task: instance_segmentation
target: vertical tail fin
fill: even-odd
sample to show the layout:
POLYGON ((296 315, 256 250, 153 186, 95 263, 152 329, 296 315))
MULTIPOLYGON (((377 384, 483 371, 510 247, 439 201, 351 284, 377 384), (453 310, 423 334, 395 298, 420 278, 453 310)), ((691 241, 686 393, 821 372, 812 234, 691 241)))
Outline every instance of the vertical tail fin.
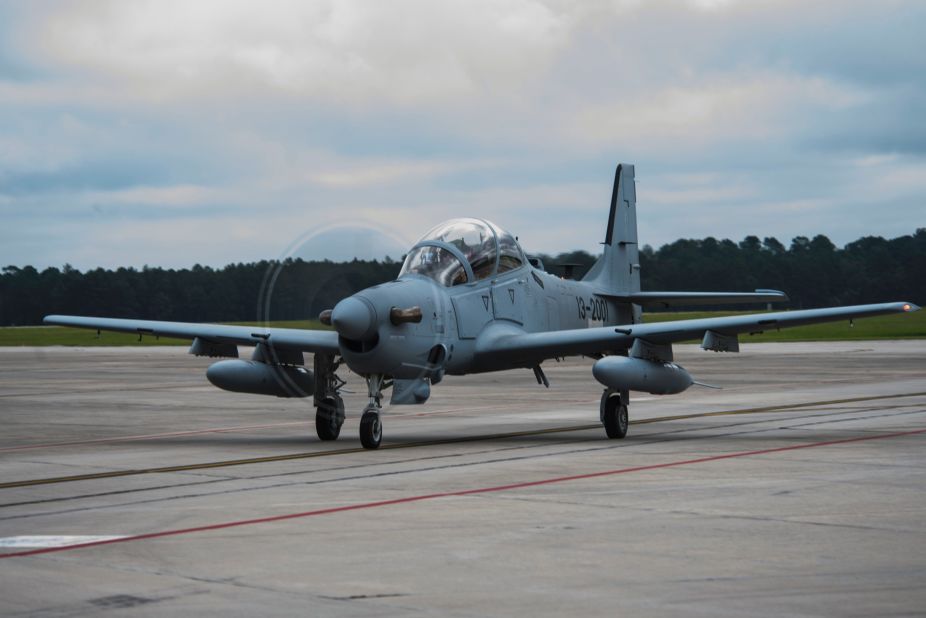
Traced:
POLYGON ((635 178, 633 165, 619 164, 616 170, 608 223, 602 255, 582 280, 595 284, 604 293, 623 295, 641 291, 637 234, 635 178))

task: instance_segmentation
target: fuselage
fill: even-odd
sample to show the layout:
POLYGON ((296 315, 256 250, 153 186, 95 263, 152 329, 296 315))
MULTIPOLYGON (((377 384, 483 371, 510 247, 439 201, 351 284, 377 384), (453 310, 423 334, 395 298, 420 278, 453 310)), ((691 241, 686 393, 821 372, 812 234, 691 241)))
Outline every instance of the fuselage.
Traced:
MULTIPOLYGON (((363 290, 339 303, 332 313, 333 324, 339 332, 342 357, 352 370, 362 375, 381 374, 402 380, 433 376, 435 371, 455 375, 513 367, 510 360, 497 364, 490 353, 482 353, 482 343, 501 333, 554 331, 639 322, 639 309, 630 304, 617 302, 590 283, 560 278, 531 266, 513 237, 482 220, 462 220, 465 226, 481 227, 483 245, 494 245, 487 258, 471 248, 477 242, 461 243, 453 234, 461 234, 459 228, 442 237, 440 231, 453 223, 443 224, 420 240, 409 254, 397 280, 363 290), (420 308, 420 321, 395 322, 389 318, 393 309, 420 308)), ((529 367, 539 364, 542 358, 523 358, 513 364, 529 367)))

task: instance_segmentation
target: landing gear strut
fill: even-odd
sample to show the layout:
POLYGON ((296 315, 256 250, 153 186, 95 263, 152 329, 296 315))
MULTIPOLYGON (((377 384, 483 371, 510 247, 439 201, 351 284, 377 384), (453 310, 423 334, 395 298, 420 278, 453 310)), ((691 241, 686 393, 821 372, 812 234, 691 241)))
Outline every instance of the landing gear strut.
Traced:
POLYGON ((329 441, 337 439, 345 419, 345 410, 344 403, 339 394, 340 389, 346 383, 334 373, 341 364, 331 355, 315 354, 314 363, 316 386, 314 397, 314 403, 316 407, 316 431, 319 438, 324 441, 329 441))
POLYGON ((363 411, 360 424, 360 439, 363 447, 369 449, 376 449, 380 447, 382 436, 381 407, 382 391, 384 384, 384 376, 380 374, 372 374, 366 377, 370 401, 363 411))
POLYGON ((606 389, 602 395, 600 407, 601 421, 605 428, 607 436, 612 439, 621 439, 626 436, 629 425, 629 416, 628 411, 629 395, 629 391, 616 391, 612 389, 606 389))

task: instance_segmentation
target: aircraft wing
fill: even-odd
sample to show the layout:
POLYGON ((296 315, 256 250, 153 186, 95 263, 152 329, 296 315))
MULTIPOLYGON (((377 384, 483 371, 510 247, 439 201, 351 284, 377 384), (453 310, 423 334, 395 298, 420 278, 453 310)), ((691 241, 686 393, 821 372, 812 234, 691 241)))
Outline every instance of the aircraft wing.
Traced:
POLYGON ((678 306, 711 305, 773 302, 784 302, 789 299, 783 291, 760 289, 753 292, 672 292, 650 291, 636 292, 623 295, 603 294, 622 302, 629 302, 645 306, 678 306))
POLYGON ((486 366, 508 363, 535 363, 545 359, 575 355, 589 355, 607 353, 629 348, 637 338, 653 344, 664 344, 702 338, 708 330, 723 335, 735 335, 741 333, 752 333, 817 323, 915 311, 920 307, 906 302, 889 303, 753 314, 735 316, 602 327, 534 333, 526 333, 513 326, 488 330, 477 341, 477 354, 486 366))
POLYGON ((43 318, 46 324, 147 335, 168 337, 193 340, 198 339, 210 344, 256 345, 260 343, 269 343, 275 348, 312 352, 335 353, 339 351, 337 333, 333 331, 280 328, 271 328, 259 326, 241 326, 127 319, 54 315, 50 315, 43 318))

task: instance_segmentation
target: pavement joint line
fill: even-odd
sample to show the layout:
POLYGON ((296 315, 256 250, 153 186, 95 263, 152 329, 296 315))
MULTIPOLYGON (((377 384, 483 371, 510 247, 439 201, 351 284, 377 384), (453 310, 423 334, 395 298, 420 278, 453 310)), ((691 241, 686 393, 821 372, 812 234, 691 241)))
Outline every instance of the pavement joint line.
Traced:
POLYGON ((642 419, 631 421, 631 424, 641 424, 677 420, 746 414, 780 411, 787 411, 810 407, 888 399, 922 396, 926 395, 926 391, 910 393, 870 396, 800 403, 802 404, 789 404, 724 411, 697 413, 682 415, 666 416, 650 419, 642 419))
MULTIPOLYGON (((183 495, 182 498, 193 498, 211 495, 222 495, 244 491, 259 491, 271 488, 298 486, 308 486, 348 480, 359 480, 412 472, 429 472, 435 470, 463 467, 570 454, 589 453, 630 446, 632 444, 599 440, 599 446, 552 452, 538 455, 530 455, 420 468, 308 481, 282 482, 236 490, 224 490, 212 493, 183 495)), ((87 495, 71 496, 60 499, 48 499, 17 503, 0 504, 0 509, 11 507, 123 494, 202 485, 225 481, 246 479, 250 481, 306 474, 305 469, 300 471, 247 477, 216 477, 204 482, 174 484, 157 487, 149 487, 87 495)), ((469 451, 465 453, 453 453, 394 460, 375 464, 379 466, 390 465, 402 465, 421 462, 514 451, 520 452, 537 446, 524 445, 510 446, 497 450, 469 451)), ((644 447, 665 441, 652 438, 685 432, 692 436, 699 430, 678 429, 648 434, 646 440, 632 442, 633 446, 644 447)), ((36 516, 58 515, 95 509, 100 507, 86 507, 75 509, 0 517, 0 522, 36 516)), ((845 412, 825 411, 820 414, 792 417, 788 420, 799 420, 803 418, 820 418, 846 414, 845 412)), ((711 427, 723 429, 758 423, 767 423, 771 420, 745 421, 711 427)), ((131 506, 160 502, 164 499, 147 499, 107 506, 131 506)), ((336 469, 369 468, 373 463, 369 462, 336 469)), ((849 417, 841 420, 829 420, 828 423, 854 421, 858 417, 849 417)), ((712 437, 740 435, 752 431, 712 435, 712 437)), ((880 419, 900 414, 906 415, 913 412, 904 412, 876 416, 880 419)), ((773 427, 758 432, 776 431, 783 428, 773 427)), ((333 467, 321 471, 332 472, 333 467)), ((879 408, 868 408, 873 411, 879 408)))
POLYGON ((11 452, 35 449, 97 444, 104 443, 115 443, 131 441, 141 441, 214 433, 232 433, 238 431, 260 429, 309 424, 309 420, 303 421, 290 421, 279 423, 225 427, 151 434, 100 438, 86 440, 57 442, 45 444, 32 444, 8 447, 0 447, 0 452, 11 452))
POLYGON ((851 438, 805 443, 680 460, 557 477, 492 486, 409 496, 271 516, 126 536, 119 538, 0 554, 0 559, 32 556, 114 544, 168 537, 297 519, 435 500, 443 498, 461 497, 502 492, 561 483, 594 479, 626 474, 720 461, 737 458, 767 455, 813 448, 849 444, 877 440, 926 434, 926 428, 881 434, 858 436, 851 438))
MULTIPOLYGON (((97 438, 84 440, 76 440, 5 447, 0 447, 0 453, 53 448, 67 446, 74 446, 135 441, 143 441, 215 433, 231 433, 243 431, 310 424, 308 420, 250 425, 230 426, 181 431, 97 438)), ((735 413, 749 413, 761 411, 771 411, 784 408, 823 405, 882 399, 926 395, 925 392, 866 397, 799 404, 788 404, 766 408, 750 408, 732 411, 720 411, 712 414, 721 415, 735 413)), ((449 410, 425 413, 401 413, 388 415, 392 419, 403 419, 465 412, 474 408, 454 408, 449 410)), ((653 419, 632 420, 631 424, 636 424, 669 420, 677 420, 673 417, 661 417, 653 419)), ((483 406, 475 409, 497 409, 497 406, 483 406)), ((692 417, 690 415, 679 415, 680 419, 692 417)), ((709 415, 702 412, 701 416, 709 415)))
MULTIPOLYGON (((0 483, 0 490, 60 483, 144 475, 194 471, 225 467, 295 460, 367 452, 363 447, 349 448, 278 455, 141 469, 133 469, 15 481, 0 483)), ((876 400, 923 396, 926 392, 907 393, 860 397, 722 411, 696 413, 632 420, 630 424, 639 425, 690 419, 796 410, 809 407, 876 400)), ((378 450, 393 450, 522 437, 596 429, 600 427, 600 423, 511 432, 475 435, 397 444, 385 444, 378 450)))

